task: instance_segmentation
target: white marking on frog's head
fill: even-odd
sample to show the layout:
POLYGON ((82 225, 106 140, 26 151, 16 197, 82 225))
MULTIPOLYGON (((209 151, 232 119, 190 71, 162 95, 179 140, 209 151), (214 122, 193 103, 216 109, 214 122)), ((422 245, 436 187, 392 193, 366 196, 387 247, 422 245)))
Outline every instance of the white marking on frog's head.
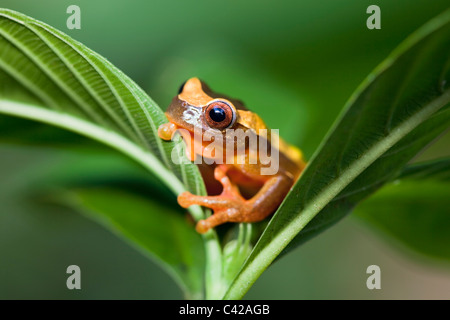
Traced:
POLYGON ((184 111, 183 112, 183 119, 185 122, 190 124, 194 126, 201 126, 202 108, 197 107, 189 105, 188 105, 184 111))

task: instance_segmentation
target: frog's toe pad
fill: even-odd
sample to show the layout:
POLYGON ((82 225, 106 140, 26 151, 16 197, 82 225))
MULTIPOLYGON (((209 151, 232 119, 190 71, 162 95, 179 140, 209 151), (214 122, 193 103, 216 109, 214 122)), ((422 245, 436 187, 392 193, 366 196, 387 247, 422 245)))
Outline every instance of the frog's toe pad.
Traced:
POLYGON ((180 206, 184 208, 187 208, 192 205, 199 204, 195 200, 197 196, 196 196, 191 193, 186 191, 186 192, 181 193, 178 197, 177 200, 180 206))
POLYGON ((213 215, 209 216, 207 219, 198 221, 196 228, 197 232, 202 234, 206 232, 210 229, 227 222, 239 222, 243 219, 240 216, 238 211, 232 208, 224 209, 216 211, 213 215))
POLYGON ((208 222, 205 220, 201 220, 197 222, 196 227, 196 231, 201 234, 203 234, 207 232, 211 227, 210 227, 208 222))

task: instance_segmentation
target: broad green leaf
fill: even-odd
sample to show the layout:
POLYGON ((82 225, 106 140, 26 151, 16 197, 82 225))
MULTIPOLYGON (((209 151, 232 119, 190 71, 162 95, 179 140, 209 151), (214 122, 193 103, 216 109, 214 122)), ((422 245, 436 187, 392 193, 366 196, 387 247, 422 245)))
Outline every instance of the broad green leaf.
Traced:
POLYGON ((137 85, 105 59, 61 32, 41 22, 11 10, 0 9, 0 113, 36 120, 60 127, 92 138, 119 150, 139 162, 158 177, 177 193, 186 189, 184 185, 194 192, 201 194, 204 187, 196 167, 191 164, 177 165, 170 159, 174 143, 164 143, 157 135, 158 126, 167 121, 162 111, 137 85))
POLYGON ((447 127, 450 122, 450 111, 445 106, 450 102, 450 10, 427 24, 411 36, 371 73, 349 100, 342 114, 312 158, 306 169, 271 220, 225 297, 230 299, 241 298, 258 277, 282 252, 291 242, 291 246, 301 243, 336 222, 351 210, 355 204, 372 193, 399 172, 411 158, 447 127))
MULTIPOLYGON (((176 194, 188 190, 196 194, 206 194, 202 178, 196 166, 190 163, 176 164, 172 159, 172 153, 175 143, 165 142, 158 138, 157 131, 159 125, 167 121, 163 112, 141 88, 104 58, 68 36, 46 24, 24 15, 7 9, 0 9, 0 113, 41 122, 77 133, 98 141, 121 152, 136 161, 157 177, 176 194)), ((215 280, 221 278, 220 268, 215 269, 214 265, 222 260, 215 232, 211 231, 204 236, 208 256, 206 278, 208 296, 217 296, 213 289, 215 280)), ((203 218, 204 214, 200 207, 192 206, 189 210, 195 219, 203 218)))
POLYGON ((87 187, 68 191, 66 196, 74 208, 84 213, 109 229, 113 230, 126 241, 139 248, 145 255, 149 255, 171 272, 173 277, 184 291, 188 299, 203 298, 204 251, 200 235, 196 233, 193 224, 187 224, 185 213, 177 207, 171 206, 156 198, 151 198, 129 192, 124 189, 116 189, 112 187, 87 187))
POLYGON ((406 247, 429 257, 450 261, 450 179, 450 159, 422 163, 407 168, 398 179, 376 192, 373 196, 359 204, 355 209, 355 215, 368 224, 372 229, 379 230, 390 238, 395 239, 406 247))

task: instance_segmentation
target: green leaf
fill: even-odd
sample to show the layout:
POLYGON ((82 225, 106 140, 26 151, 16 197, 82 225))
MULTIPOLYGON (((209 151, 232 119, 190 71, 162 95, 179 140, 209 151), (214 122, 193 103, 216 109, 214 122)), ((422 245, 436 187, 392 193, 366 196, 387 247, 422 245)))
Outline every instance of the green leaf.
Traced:
POLYGON ((43 122, 78 133, 99 141, 119 150, 139 162, 156 175, 177 193, 186 189, 184 184, 193 192, 202 193, 204 188, 203 183, 196 167, 191 164, 177 165, 170 159, 174 143, 164 143, 157 135, 158 126, 167 120, 160 108, 133 82, 105 59, 66 35, 39 21, 13 11, 0 9, 0 113, 12 115, 43 122))
POLYGON ((184 291, 187 299, 197 299, 203 297, 204 251, 200 235, 196 233, 194 227, 186 222, 186 217, 182 210, 164 203, 155 198, 146 197, 131 193, 123 189, 117 189, 110 187, 91 187, 70 190, 67 195, 74 208, 84 213, 89 217, 117 233, 125 240, 136 246, 147 256, 150 252, 150 257, 163 264, 163 267, 171 272, 173 277, 184 291))
POLYGON ((450 113, 448 108, 444 108, 450 100, 450 11, 447 11, 424 26, 405 41, 380 65, 366 79, 349 100, 342 114, 313 156, 304 172, 271 220, 225 297, 232 299, 241 298, 259 276, 284 250, 291 242, 291 247, 299 244, 338 221, 353 208, 355 204, 372 193, 390 179, 396 176, 409 160, 450 124, 450 113))
POLYGON ((428 161, 420 163, 416 163, 405 168, 398 177, 400 179, 413 179, 416 181, 420 182, 421 179, 432 179, 437 181, 448 182, 450 181, 450 158, 444 158, 442 159, 428 161))
MULTIPOLYGON (((98 141, 117 150, 136 161, 157 177, 176 194, 188 190, 196 194, 205 194, 205 187, 198 169, 194 164, 182 162, 178 154, 173 157, 179 164, 171 160, 175 143, 162 141, 157 134, 158 126, 167 121, 163 112, 141 88, 104 58, 68 36, 46 24, 24 15, 7 9, 0 9, 0 113, 37 121, 68 130, 98 141)), ((221 270, 213 265, 220 264, 221 254, 215 231, 205 234, 204 239, 209 260, 207 261, 206 284, 208 296, 217 296, 213 282, 221 277, 221 270)), ((189 210, 195 219, 204 218, 204 211, 198 206, 192 206, 189 210)))
MULTIPOLYGON (((175 196, 155 178, 146 176, 145 169, 121 154, 109 149, 84 150, 84 152, 63 151, 52 148, 45 151, 47 161, 38 161, 24 175, 26 180, 27 190, 22 193, 23 201, 30 201, 32 205, 53 204, 68 206, 92 219, 119 236, 146 256, 154 260, 175 279, 185 294, 186 298, 195 299, 203 297, 205 253, 201 237, 195 230, 192 219, 188 219, 186 212, 177 205, 175 196)), ((32 157, 37 152, 32 148, 3 147, 3 152, 7 152, 13 159, 15 154, 24 159, 32 157)))
POLYGON ((414 251, 426 256, 450 262, 450 180, 450 159, 441 159, 441 160, 418 164, 407 168, 398 179, 387 185, 355 208, 355 215, 372 228, 396 240, 401 244, 414 251))

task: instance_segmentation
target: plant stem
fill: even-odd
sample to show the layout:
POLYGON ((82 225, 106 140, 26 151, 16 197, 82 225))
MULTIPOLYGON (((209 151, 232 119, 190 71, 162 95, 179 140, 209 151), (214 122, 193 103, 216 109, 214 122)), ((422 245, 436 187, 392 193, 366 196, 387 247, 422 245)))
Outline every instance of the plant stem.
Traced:
POLYGON ((206 256, 205 277, 205 291, 206 299, 212 300, 215 299, 221 299, 225 292, 226 288, 224 287, 223 274, 223 258, 222 251, 217 234, 214 230, 210 230, 203 236, 205 245, 206 256))

